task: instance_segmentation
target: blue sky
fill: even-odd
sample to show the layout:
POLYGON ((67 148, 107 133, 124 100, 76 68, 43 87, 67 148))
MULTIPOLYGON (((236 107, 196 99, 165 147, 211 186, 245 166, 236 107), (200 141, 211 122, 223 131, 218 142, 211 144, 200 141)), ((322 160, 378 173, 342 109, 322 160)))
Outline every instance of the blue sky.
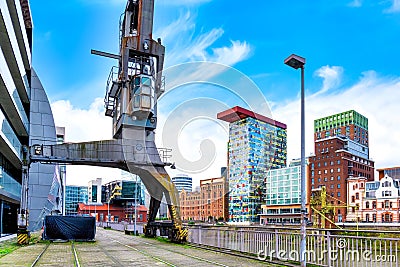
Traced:
MULTIPOLYGON (((369 118, 371 155, 378 167, 387 167, 400 164, 395 160, 400 136, 398 104, 400 100, 400 68, 396 65, 400 58, 400 0, 375 1, 371 0, 303 1, 256 1, 251 4, 236 0, 156 0, 153 37, 162 37, 166 50, 166 68, 187 62, 202 61, 222 63, 233 67, 253 81, 271 109, 273 117, 288 125, 288 159, 299 157, 298 105, 300 73, 283 64, 283 60, 293 52, 306 58, 306 87, 307 153, 313 152, 312 123, 314 119, 344 110, 355 109, 369 118)), ((56 123, 67 127, 67 140, 78 141, 106 138, 112 123, 104 117, 101 102, 105 92, 105 84, 110 68, 116 64, 115 60, 90 55, 90 48, 118 54, 118 20, 126 5, 126 0, 84 0, 48 1, 30 0, 34 24, 33 64, 52 102, 56 123), (86 129, 71 121, 81 121, 83 113, 87 119, 86 129)), ((226 163, 227 126, 211 120, 205 122, 197 121, 180 134, 182 153, 190 159, 200 157, 198 147, 202 140, 212 139, 220 154, 216 156, 215 166, 204 172, 194 174, 198 179, 218 176, 217 166, 226 163), (208 127, 215 127, 213 135, 208 127), (195 148, 184 151, 188 147, 195 148)), ((242 103, 227 91, 192 85, 173 92, 189 106, 191 99, 206 97, 216 99, 223 107, 242 103)), ((160 118, 170 118, 174 98, 165 97, 160 118)), ((182 115, 170 122, 182 125, 182 115)), ((250 98, 255 92, 250 90, 244 98, 250 98)), ((158 132, 162 132, 164 123, 160 122, 158 132)), ((201 105, 196 104, 190 107, 201 109, 201 105)))

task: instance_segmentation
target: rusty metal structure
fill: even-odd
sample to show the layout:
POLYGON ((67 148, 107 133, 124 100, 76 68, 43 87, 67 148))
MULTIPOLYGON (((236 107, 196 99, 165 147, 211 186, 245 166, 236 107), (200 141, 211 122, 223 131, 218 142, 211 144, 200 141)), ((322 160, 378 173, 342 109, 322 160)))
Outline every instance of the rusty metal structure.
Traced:
MULTIPOLYGON (((187 237, 187 230, 183 228, 179 208, 179 195, 166 170, 166 166, 174 166, 169 160, 171 151, 167 149, 157 149, 154 140, 154 132, 157 122, 157 112, 156 103, 158 98, 164 91, 163 78, 162 74, 165 48, 161 43, 161 39, 153 40, 152 35, 154 8, 154 0, 128 0, 125 11, 120 22, 120 51, 118 55, 92 50, 92 54, 118 59, 118 66, 112 68, 108 79, 105 100, 105 115, 113 118, 113 139, 78 143, 68 143, 56 145, 32 145, 26 152, 25 166, 29 166, 31 162, 65 163, 69 164, 98 166, 118 168, 139 175, 151 197, 148 220, 145 230, 145 236, 155 237, 158 229, 162 235, 168 235, 172 241, 179 242, 185 241, 187 237), (155 222, 156 217, 163 195, 167 202, 172 221, 163 223, 155 222)), ((28 168, 24 168, 24 176, 22 202, 26 202, 28 191, 26 180, 28 176, 28 168)), ((26 205, 22 209, 21 219, 27 218, 26 205)), ((25 219, 20 221, 20 228, 24 228, 25 219)))

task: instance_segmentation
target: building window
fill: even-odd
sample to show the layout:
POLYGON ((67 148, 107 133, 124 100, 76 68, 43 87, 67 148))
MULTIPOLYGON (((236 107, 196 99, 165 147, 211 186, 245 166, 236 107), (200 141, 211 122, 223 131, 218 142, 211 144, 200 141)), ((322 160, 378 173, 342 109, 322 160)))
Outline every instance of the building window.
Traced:
POLYGON ((355 201, 355 197, 353 195, 351 198, 351 202, 354 203, 355 201))
POLYGON ((384 203, 385 203, 384 208, 389 208, 390 207, 390 203, 387 199, 384 203))
POLYGON ((376 214, 373 214, 372 218, 373 216, 373 221, 375 224, 376 220, 376 214))
POLYGON ((376 209, 376 201, 373 201, 372 204, 372 208, 375 209, 376 209))
POLYGON ((340 192, 337 192, 337 196, 340 197, 341 196, 340 192))
POLYGON ((393 194, 390 194, 393 192, 389 191, 383 191, 382 193, 382 197, 389 197, 393 194))
POLYGON ((356 193, 356 198, 358 201, 359 197, 359 193, 356 193))
POLYGON ((337 172, 340 172, 342 170, 339 168, 338 167, 337 172))
POLYGON ((370 209, 369 208, 370 204, 369 206, 369 201, 367 201, 366 204, 366 209, 370 209))
POLYGON ((312 178, 311 181, 312 184, 314 184, 314 178, 312 178))
POLYGON ((340 181, 341 179, 340 175, 339 177, 338 175, 337 180, 340 181))
POLYGON ((337 188, 340 189, 341 187, 341 185, 339 184, 337 184, 337 188))
POLYGON ((369 214, 366 214, 366 222, 369 222, 369 214))
POLYGON ((328 181, 327 177, 325 177, 324 180, 326 183, 328 181))

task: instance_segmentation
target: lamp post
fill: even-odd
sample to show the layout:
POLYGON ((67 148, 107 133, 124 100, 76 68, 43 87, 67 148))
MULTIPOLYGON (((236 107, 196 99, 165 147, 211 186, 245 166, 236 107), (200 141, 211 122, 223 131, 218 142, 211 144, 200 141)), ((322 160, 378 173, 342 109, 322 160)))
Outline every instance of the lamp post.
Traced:
POLYGON ((134 235, 136 235, 137 221, 137 194, 138 186, 138 182, 137 177, 138 177, 136 174, 135 179, 135 204, 134 209, 135 207, 134 214, 135 218, 134 219, 134 235))
POLYGON ((108 199, 107 204, 108 202, 107 217, 107 229, 109 226, 110 214, 109 210, 110 198, 110 192, 108 188, 107 189, 106 191, 108 199))
POLYGON ((305 58, 293 54, 284 60, 284 64, 285 64, 295 69, 301 69, 301 234, 300 255, 300 259, 301 267, 306 267, 305 251, 306 249, 306 202, 305 169, 305 122, 304 99, 304 72, 305 58))

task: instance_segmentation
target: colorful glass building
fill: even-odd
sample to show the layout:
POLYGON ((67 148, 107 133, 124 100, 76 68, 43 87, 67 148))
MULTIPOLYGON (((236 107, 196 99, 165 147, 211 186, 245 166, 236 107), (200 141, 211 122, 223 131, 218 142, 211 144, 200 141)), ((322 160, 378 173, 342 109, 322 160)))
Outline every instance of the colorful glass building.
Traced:
POLYGON ((287 155, 286 140, 287 138, 286 125, 282 123, 240 107, 236 106, 228 110, 218 113, 217 118, 229 122, 228 166, 229 200, 229 221, 233 223, 249 224, 255 222, 259 222, 259 215, 261 212, 261 204, 264 203, 264 180, 268 171, 271 169, 281 168, 286 166, 287 155))

